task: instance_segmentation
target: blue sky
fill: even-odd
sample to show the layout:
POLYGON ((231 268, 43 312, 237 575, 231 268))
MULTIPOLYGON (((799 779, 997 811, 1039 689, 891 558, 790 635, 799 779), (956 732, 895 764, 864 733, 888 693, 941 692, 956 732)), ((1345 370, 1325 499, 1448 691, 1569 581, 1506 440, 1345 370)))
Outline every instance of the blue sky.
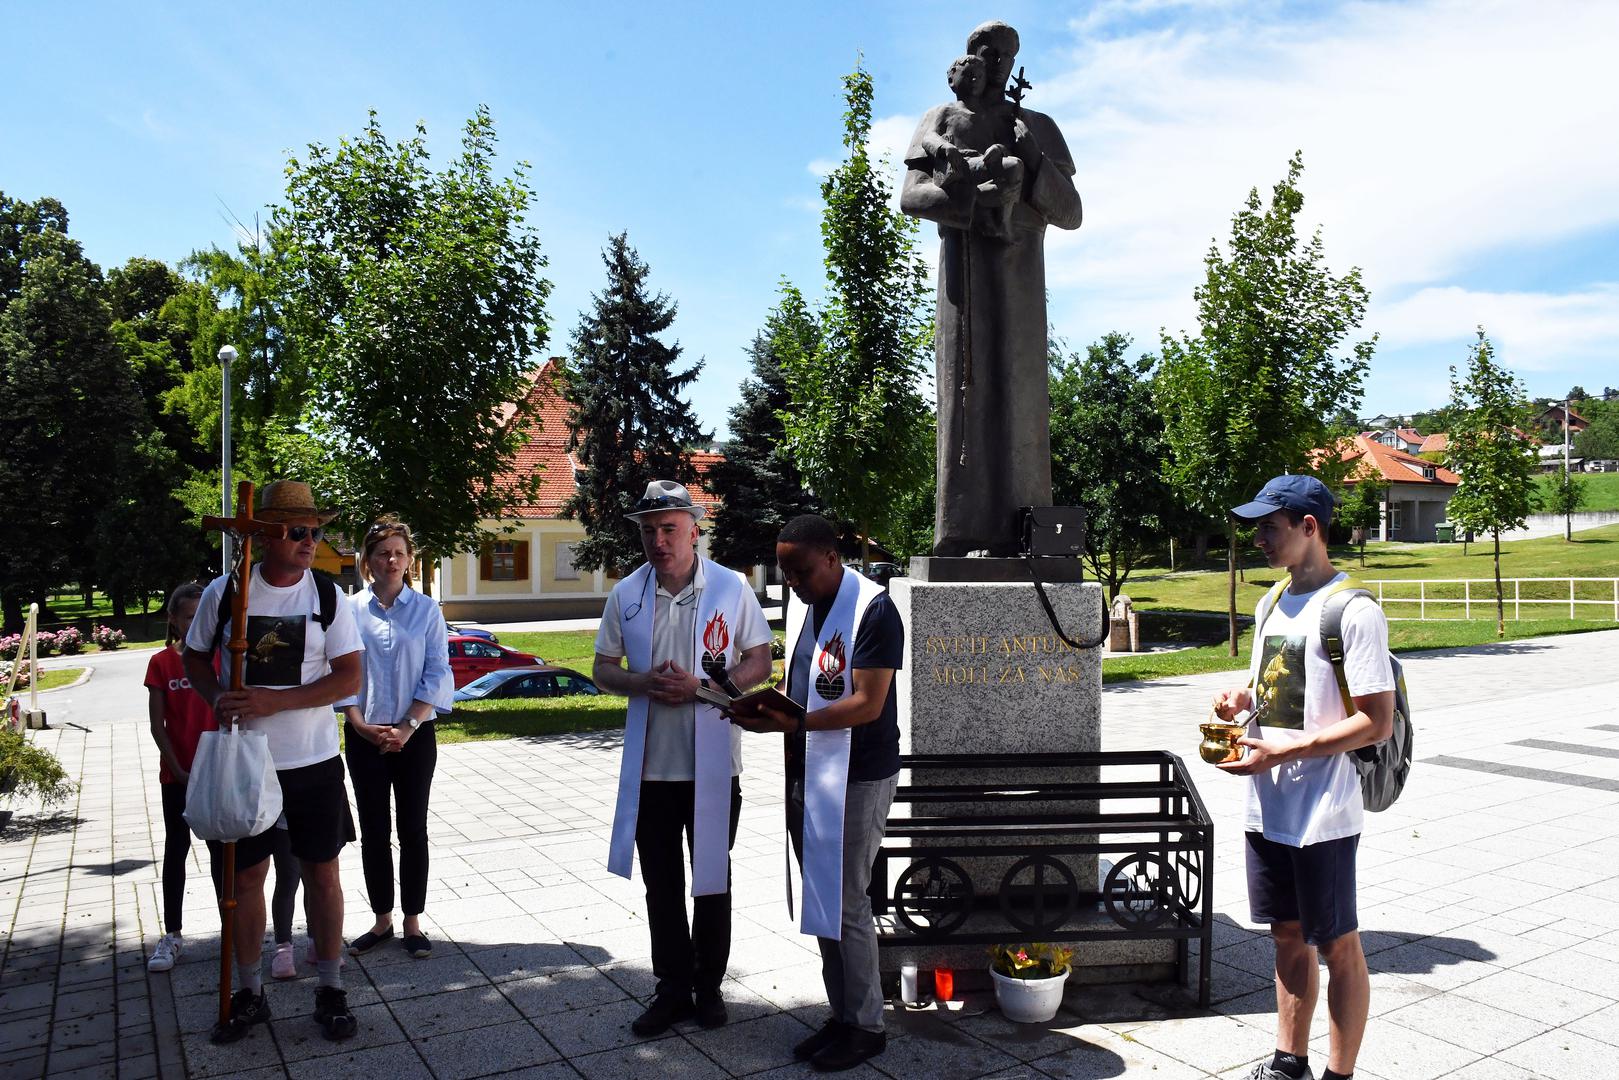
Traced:
POLYGON ((1332 267, 1361 266, 1373 298, 1364 331, 1381 334, 1363 412, 1408 411, 1439 404, 1480 323, 1534 396, 1619 384, 1619 101, 1611 75, 1619 6, 1593 3, 1232 4, 1214 0, 1105 0, 1092 4, 826 3, 796 5, 285 3, 244 11, 211 4, 10 4, 6 13, 8 104, 0 118, 0 189, 16 198, 59 197, 86 252, 107 267, 138 254, 175 261, 195 248, 233 243, 223 207, 245 220, 281 195, 286 156, 361 130, 369 107, 396 138, 423 120, 434 151, 452 154, 462 123, 480 103, 491 107, 508 160, 529 160, 538 197, 533 217, 551 264, 550 349, 560 352, 602 275, 599 253, 609 233, 624 229, 681 311, 672 333, 705 368, 692 396, 703 421, 722 435, 751 340, 785 275, 813 292, 819 288, 818 177, 840 154, 841 77, 862 53, 877 82, 875 147, 897 155, 924 109, 945 98, 944 71, 978 21, 998 16, 1020 29, 1033 106, 1058 119, 1077 163, 1085 227, 1047 238, 1052 327, 1076 348, 1116 328, 1154 349, 1160 329, 1193 330, 1202 256, 1252 186, 1269 189, 1296 148, 1305 152, 1306 219, 1322 227, 1332 267))

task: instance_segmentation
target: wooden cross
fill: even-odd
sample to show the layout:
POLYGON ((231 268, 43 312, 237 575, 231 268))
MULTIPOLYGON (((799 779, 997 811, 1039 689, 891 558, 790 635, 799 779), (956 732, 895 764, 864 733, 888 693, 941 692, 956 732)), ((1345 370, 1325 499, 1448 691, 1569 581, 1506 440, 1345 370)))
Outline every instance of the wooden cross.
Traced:
MULTIPOLYGON (((231 613, 232 633, 227 645, 230 655, 230 688, 237 692, 244 688, 244 665, 247 648, 246 627, 253 538, 257 536, 279 539, 286 538, 286 524, 252 518, 254 487, 251 481, 240 481, 237 490, 237 514, 233 517, 206 516, 201 520, 204 529, 221 531, 237 538, 240 544, 240 553, 235 572, 236 584, 231 613)), ((222 889, 219 902, 222 924, 220 964, 220 1002, 219 1021, 222 1026, 229 1021, 232 978, 234 913, 237 906, 235 891, 235 844, 227 841, 223 846, 222 889)))
POLYGON ((232 633, 227 645, 230 656, 230 689, 237 692, 243 689, 245 654, 248 648, 246 629, 249 583, 252 560, 252 540, 256 536, 283 540, 287 534, 287 526, 282 523, 252 518, 254 484, 244 480, 237 487, 236 517, 203 516, 202 524, 205 529, 221 531, 234 537, 240 542, 240 553, 234 573, 237 581, 231 613, 232 633))

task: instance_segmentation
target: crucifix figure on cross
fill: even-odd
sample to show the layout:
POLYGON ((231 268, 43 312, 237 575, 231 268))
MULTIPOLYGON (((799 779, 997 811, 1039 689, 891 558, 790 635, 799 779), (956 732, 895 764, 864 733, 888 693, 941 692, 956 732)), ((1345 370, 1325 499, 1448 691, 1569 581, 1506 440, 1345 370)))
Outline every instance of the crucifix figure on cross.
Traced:
POLYGON ((232 632, 226 646, 230 655, 229 688, 233 692, 244 690, 243 663, 248 647, 246 635, 246 618, 253 538, 284 539, 287 534, 287 526, 281 522, 253 518, 254 485, 249 481, 240 481, 237 491, 236 514, 232 517, 204 516, 202 520, 203 529, 223 532, 238 542, 238 553, 232 573, 235 583, 231 615, 232 632))

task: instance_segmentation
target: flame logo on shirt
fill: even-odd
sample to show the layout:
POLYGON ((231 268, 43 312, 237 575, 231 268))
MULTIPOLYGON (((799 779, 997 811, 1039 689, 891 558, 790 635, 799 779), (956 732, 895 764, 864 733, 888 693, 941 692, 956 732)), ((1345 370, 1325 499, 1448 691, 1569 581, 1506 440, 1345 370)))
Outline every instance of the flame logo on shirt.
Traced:
POLYGON ((703 642, 706 652, 716 656, 725 651, 729 643, 729 633, 723 612, 716 612, 707 624, 703 634, 703 642))
POLYGON ((846 657, 845 646, 841 631, 837 631, 829 640, 817 659, 821 674, 816 678, 816 691, 824 700, 833 700, 843 697, 845 681, 843 676, 846 666, 846 657))
POLYGON ((702 637, 704 651, 699 664, 708 677, 717 681, 723 680, 726 671, 725 652, 730 642, 728 626, 723 612, 716 612, 705 626, 702 637))

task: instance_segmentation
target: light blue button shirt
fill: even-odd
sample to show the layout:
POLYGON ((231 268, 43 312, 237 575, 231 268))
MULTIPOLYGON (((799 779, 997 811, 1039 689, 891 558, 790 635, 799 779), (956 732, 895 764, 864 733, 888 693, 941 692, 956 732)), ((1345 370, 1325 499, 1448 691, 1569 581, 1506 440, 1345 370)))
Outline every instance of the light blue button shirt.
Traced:
POLYGON ((339 710, 348 705, 358 705, 367 724, 392 726, 401 723, 414 700, 431 704, 438 715, 450 713, 453 699, 453 679, 448 659, 446 624, 437 602, 406 585, 389 608, 382 607, 369 587, 349 598, 365 649, 364 672, 359 695, 338 703, 339 710))

